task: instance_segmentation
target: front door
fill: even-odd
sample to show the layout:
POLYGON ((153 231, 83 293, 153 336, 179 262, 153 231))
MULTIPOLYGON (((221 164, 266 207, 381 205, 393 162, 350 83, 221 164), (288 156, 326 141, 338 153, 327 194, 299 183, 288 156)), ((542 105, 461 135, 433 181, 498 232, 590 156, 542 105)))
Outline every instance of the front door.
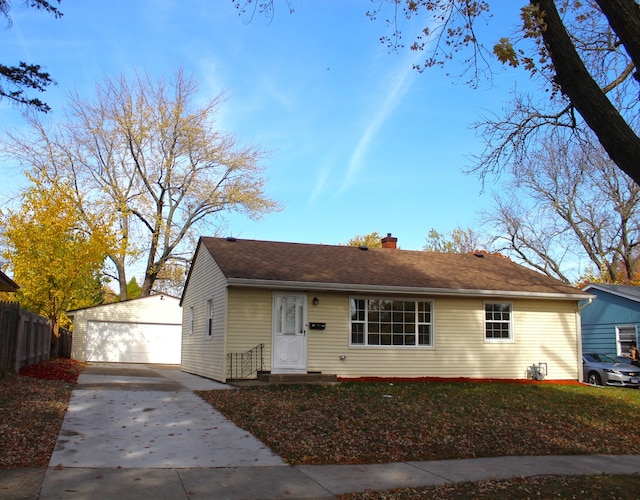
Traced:
POLYGON ((274 297, 272 353, 272 373, 306 373, 307 368, 306 363, 307 358, 306 315, 306 295, 296 294, 276 293, 274 297))

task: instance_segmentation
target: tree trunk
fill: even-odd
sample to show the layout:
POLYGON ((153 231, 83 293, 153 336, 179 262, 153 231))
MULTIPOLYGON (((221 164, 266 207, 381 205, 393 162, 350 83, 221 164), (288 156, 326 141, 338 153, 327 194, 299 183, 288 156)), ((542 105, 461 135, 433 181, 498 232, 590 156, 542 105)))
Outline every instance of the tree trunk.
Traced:
POLYGON ((157 267, 159 266, 153 265, 148 268, 145 277, 141 290, 141 297, 146 297, 150 295, 154 284, 158 276, 158 272, 157 267))
POLYGON ((596 0, 600 8, 607 18, 610 25, 620 39, 626 50, 633 62, 636 69, 635 78, 640 81, 640 74, 637 72, 640 67, 640 7, 636 0, 596 0))
POLYGON ((120 301, 124 301, 128 300, 128 295, 126 275, 126 270, 123 262, 121 262, 110 255, 109 257, 114 264, 115 265, 118 278, 119 288, 119 293, 120 301))
MULTIPOLYGON (((560 18, 554 0, 533 0, 533 4, 539 6, 541 12, 544 12, 544 26, 541 30, 541 34, 549 50, 556 74, 556 82, 596 135, 614 163, 632 178, 636 183, 640 184, 640 139, 614 106, 591 76, 577 52, 560 18)), ((618 19, 617 23, 626 26, 634 24, 627 19, 618 19)), ((623 0, 611 1, 616 4, 635 3, 623 0)), ((637 31, 632 35, 637 37, 637 31)))

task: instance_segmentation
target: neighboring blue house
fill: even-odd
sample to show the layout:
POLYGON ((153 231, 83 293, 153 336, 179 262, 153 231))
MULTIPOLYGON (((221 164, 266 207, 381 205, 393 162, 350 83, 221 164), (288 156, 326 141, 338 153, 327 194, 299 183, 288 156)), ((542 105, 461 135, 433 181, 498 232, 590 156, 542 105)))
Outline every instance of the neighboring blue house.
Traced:
POLYGON ((638 342, 638 328, 640 324, 640 287, 615 285, 589 284, 582 289, 597 297, 591 304, 583 308, 581 312, 582 334, 582 351, 603 353, 616 356, 627 355, 631 341, 638 342))

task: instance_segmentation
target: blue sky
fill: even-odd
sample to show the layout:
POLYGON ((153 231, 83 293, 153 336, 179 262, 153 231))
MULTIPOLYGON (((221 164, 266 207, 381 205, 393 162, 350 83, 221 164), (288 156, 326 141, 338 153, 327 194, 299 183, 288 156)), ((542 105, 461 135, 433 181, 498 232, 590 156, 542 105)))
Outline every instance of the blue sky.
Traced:
MULTIPOLYGON (((517 74, 507 71, 475 91, 435 68, 421 74, 412 69, 412 63, 420 62, 420 55, 407 50, 391 53, 377 39, 388 31, 383 21, 372 22, 364 14, 372 5, 366 0, 293 0, 295 14, 289 14, 283 0, 277 0, 274 20, 240 17, 230 0, 62 0, 60 21, 13 1, 12 28, 1 32, 5 65, 21 60, 42 64, 59 84, 47 91, 43 98, 53 109, 49 119, 62 117, 67 92, 77 90, 83 98, 91 98, 96 82, 136 70, 148 72, 152 77, 170 76, 180 67, 201 81, 200 96, 203 102, 222 92, 228 93, 217 122, 225 132, 233 133, 242 143, 251 143, 271 152, 264 162, 267 194, 281 203, 284 209, 255 222, 233 214, 221 234, 253 239, 334 244, 345 243, 356 234, 393 233, 402 249, 422 250, 430 228, 443 232, 459 227, 479 227, 479 211, 492 205, 491 191, 499 188, 499 180, 486 186, 483 194, 479 178, 461 173, 470 163, 469 156, 480 152, 483 145, 470 126, 484 114, 499 111, 509 97, 517 74)), ((517 2, 496 13, 497 18, 486 31, 493 40, 517 30, 517 2)), ((5 165, 0 201, 6 203, 21 184, 21 174, 5 165)), ((0 119, 5 127, 16 129, 24 125, 18 112, 5 101, 0 102, 0 119)), ((406 26, 405 40, 425 24, 423 20, 406 26)))

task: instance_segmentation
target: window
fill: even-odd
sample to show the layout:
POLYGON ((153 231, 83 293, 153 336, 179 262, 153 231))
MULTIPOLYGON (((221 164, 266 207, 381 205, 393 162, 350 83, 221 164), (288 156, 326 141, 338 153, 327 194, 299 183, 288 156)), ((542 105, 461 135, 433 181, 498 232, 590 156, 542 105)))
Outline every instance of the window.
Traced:
POLYGON ((304 312, 303 299, 299 296, 276 296, 275 319, 275 332, 286 335, 298 335, 304 333, 304 312))
POLYGON ((189 309, 189 334, 193 334, 194 330, 194 309, 192 305, 189 309))
POLYGON ((637 342, 637 332, 635 324, 634 326, 616 326, 617 352, 618 355, 629 355, 629 349, 632 342, 637 342))
POLYGON ((208 301, 207 299, 207 306, 206 310, 207 312, 206 333, 206 337, 208 338, 212 336, 213 316, 213 299, 209 299, 208 301))
POLYGON ((350 298, 351 326, 351 345, 362 346, 417 346, 428 347, 433 346, 432 315, 432 301, 384 299, 350 298))
POLYGON ((485 303, 485 340, 512 340, 512 327, 511 323, 512 313, 512 305, 508 303, 485 303))

